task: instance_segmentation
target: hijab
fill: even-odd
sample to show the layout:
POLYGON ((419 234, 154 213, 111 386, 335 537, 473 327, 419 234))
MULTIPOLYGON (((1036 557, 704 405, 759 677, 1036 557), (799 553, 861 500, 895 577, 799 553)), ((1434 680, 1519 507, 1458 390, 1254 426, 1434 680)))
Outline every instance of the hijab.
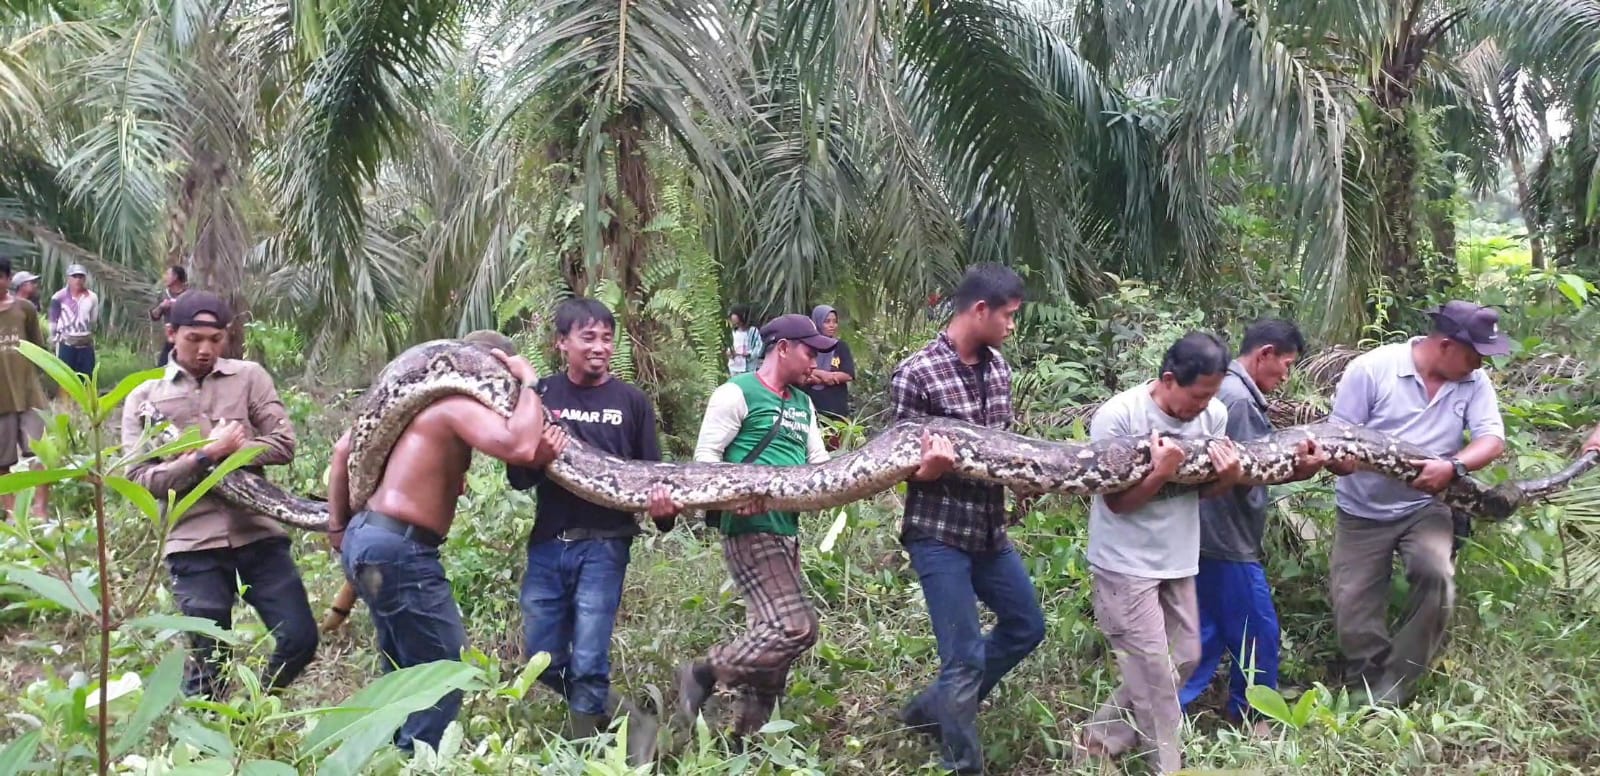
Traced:
MULTIPOLYGON (((812 311, 810 316, 820 333, 827 316, 831 313, 836 313, 835 308, 827 305, 817 305, 812 311)), ((815 354, 815 369, 822 371, 834 371, 831 366, 834 353, 832 351, 825 353, 820 352, 815 354)))

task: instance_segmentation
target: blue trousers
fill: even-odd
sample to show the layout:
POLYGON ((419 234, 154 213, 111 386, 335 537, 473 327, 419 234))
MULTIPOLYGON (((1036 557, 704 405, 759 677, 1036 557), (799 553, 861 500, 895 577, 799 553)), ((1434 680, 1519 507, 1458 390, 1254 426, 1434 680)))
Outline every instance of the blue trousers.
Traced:
POLYGON ((81 346, 72 346, 64 344, 58 344, 56 355, 68 368, 77 373, 83 375, 85 379, 93 374, 96 366, 96 353, 93 345, 81 346))
POLYGON ((1180 702, 1186 709, 1209 685, 1225 652, 1232 656, 1230 690, 1227 708, 1231 715, 1242 718, 1252 713, 1244 692, 1251 682, 1275 689, 1278 685, 1280 649, 1279 623, 1263 566, 1256 562, 1234 562, 1201 557, 1196 583, 1200 620, 1201 658, 1180 694, 1180 702), (1253 681, 1247 682, 1245 671, 1252 669, 1253 681))
POLYGON ((615 619, 620 606, 626 568, 630 559, 631 539, 627 538, 570 540, 552 539, 528 547, 528 562, 519 600, 524 617, 525 652, 530 656, 542 651, 551 655, 549 667, 540 675, 540 681, 562 695, 574 714, 605 715, 610 683, 610 648, 615 619))
POLYGON ((911 538, 905 543, 926 599, 941 663, 937 680, 911 700, 902 717, 915 728, 938 731, 942 766, 960 773, 983 772, 983 753, 975 719, 981 702, 1014 666, 1033 651, 1045 638, 1045 623, 1033 584, 1014 546, 990 553, 970 553, 929 538, 911 538), (996 626, 986 635, 981 632, 978 607, 980 600, 996 614, 996 626))
MULTIPOLYGON (((362 602, 367 605, 387 671, 442 660, 458 660, 467 635, 437 548, 366 523, 366 511, 353 517, 347 528, 340 557, 347 579, 352 581, 362 602)), ((395 735, 396 746, 411 752, 414 740, 425 741, 436 750, 446 726, 457 717, 462 703, 462 692, 453 690, 429 708, 410 714, 395 735)))

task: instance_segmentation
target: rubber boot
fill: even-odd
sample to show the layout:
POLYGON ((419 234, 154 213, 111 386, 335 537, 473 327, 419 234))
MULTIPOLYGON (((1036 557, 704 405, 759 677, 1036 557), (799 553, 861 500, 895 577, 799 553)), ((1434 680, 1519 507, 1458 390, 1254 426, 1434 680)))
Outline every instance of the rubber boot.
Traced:
POLYGON ((658 744, 659 723, 655 717, 638 708, 632 701, 622 697, 613 689, 608 695, 607 708, 611 717, 623 716, 627 717, 627 739, 626 744, 627 762, 632 767, 638 767, 654 761, 658 744))

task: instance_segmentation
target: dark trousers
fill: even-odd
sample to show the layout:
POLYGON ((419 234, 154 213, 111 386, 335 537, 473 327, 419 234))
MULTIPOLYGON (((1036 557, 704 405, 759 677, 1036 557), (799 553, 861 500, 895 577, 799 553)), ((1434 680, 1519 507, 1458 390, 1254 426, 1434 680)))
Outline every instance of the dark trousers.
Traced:
POLYGON ((163 367, 168 364, 173 347, 171 340, 164 343, 157 362, 157 367, 163 367))
POLYGON ((983 772, 983 751, 975 722, 980 704, 1007 673, 1036 648, 1045 638, 1045 623, 1033 584, 1014 546, 987 553, 970 553, 930 538, 917 537, 905 542, 914 569, 919 576, 933 627, 941 663, 937 680, 911 700, 903 715, 907 724, 939 735, 942 766, 957 772, 983 772), (986 635, 981 632, 978 607, 980 600, 996 614, 996 626, 986 635))
MULTIPOLYGON (((273 634, 276 644, 262 681, 268 688, 284 687, 293 681, 313 659, 318 643, 316 623, 298 570, 293 560, 288 537, 273 537, 238 547, 171 553, 166 558, 176 601, 183 614, 210 620, 223 629, 232 628, 232 611, 240 581, 246 586, 243 596, 273 634)), ((186 694, 217 697, 221 663, 228 655, 228 647, 200 634, 190 634, 193 658, 186 668, 184 686, 186 694)))
POLYGON ((615 621, 620 606, 626 570, 630 558, 631 538, 601 538, 572 541, 553 539, 528 546, 527 565, 519 602, 524 616, 526 655, 546 652, 552 660, 538 680, 562 694, 574 714, 605 716, 610 688, 610 650, 615 621))
MULTIPOLYGON (((366 522, 369 512, 362 511, 348 524, 340 558, 348 581, 352 581, 373 622, 385 672, 441 660, 458 660, 467 640, 461 616, 437 548, 366 522)), ((410 714, 395 735, 395 745, 409 752, 417 739, 437 749, 445 729, 458 716, 464 693, 455 689, 428 708, 410 714)))
POLYGON ((68 368, 77 373, 87 377, 93 374, 96 363, 96 353, 93 345, 75 346, 60 344, 57 348, 57 357, 65 363, 68 368))

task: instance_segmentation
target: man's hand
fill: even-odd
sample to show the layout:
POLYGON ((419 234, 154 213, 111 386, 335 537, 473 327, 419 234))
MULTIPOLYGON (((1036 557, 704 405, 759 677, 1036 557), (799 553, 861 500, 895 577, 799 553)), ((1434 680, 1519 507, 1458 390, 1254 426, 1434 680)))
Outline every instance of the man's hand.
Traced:
POLYGON ((658 523, 676 517, 682 510, 682 506, 673 500, 669 488, 663 484, 657 484, 652 489, 649 500, 648 508, 650 518, 658 523))
POLYGON ((327 533, 327 541, 332 550, 336 553, 342 552, 342 542, 344 537, 345 529, 341 528, 336 530, 332 530, 327 533))
POLYGON ((1331 466, 1325 449, 1318 445, 1314 439, 1307 439, 1302 442, 1297 451, 1296 459, 1293 471, 1293 479, 1298 480, 1307 479, 1325 466, 1331 466))
POLYGON ((767 511, 764 497, 754 496, 740 503, 733 511, 739 516, 746 517, 767 511))
POLYGON ((169 310, 174 304, 174 300, 170 298, 162 300, 158 305, 158 310, 165 312, 169 310))
POLYGON ((1217 475, 1216 486, 1220 487, 1233 485, 1241 479, 1242 475, 1241 461, 1236 448, 1231 440, 1223 439, 1210 442, 1208 446, 1208 452, 1210 460, 1217 475))
POLYGON ((568 437, 563 427, 556 423, 551 423, 544 426, 539 445, 530 468, 541 469, 547 466, 559 457, 564 450, 568 437))
POLYGON ((1595 451, 1600 452, 1600 426, 1597 426, 1585 442, 1582 449, 1583 452, 1595 451))
POLYGON ((1170 478, 1178 469, 1185 457, 1185 453, 1176 443, 1162 436, 1156 431, 1152 431, 1150 440, 1153 469, 1152 473, 1164 479, 1170 478))
POLYGON ((953 445, 948 438, 941 435, 931 435, 925 431, 921 439, 921 448, 922 452, 921 465, 917 473, 918 478, 932 480, 941 477, 952 469, 955 463, 955 453, 953 445))
POLYGON ((242 422, 234 420, 225 420, 214 426, 208 438, 208 442, 200 451, 215 463, 219 463, 228 456, 242 447, 250 438, 250 434, 242 422))
POLYGON ((1411 483, 1412 487, 1427 493, 1434 494, 1441 492, 1451 484, 1455 477, 1453 466, 1450 462, 1442 459, 1418 459, 1410 462, 1422 466, 1422 471, 1411 483))
POLYGON ((537 372, 526 359, 519 355, 509 355, 497 349, 493 349, 490 353, 504 364, 513 377, 530 386, 537 380, 537 372))

